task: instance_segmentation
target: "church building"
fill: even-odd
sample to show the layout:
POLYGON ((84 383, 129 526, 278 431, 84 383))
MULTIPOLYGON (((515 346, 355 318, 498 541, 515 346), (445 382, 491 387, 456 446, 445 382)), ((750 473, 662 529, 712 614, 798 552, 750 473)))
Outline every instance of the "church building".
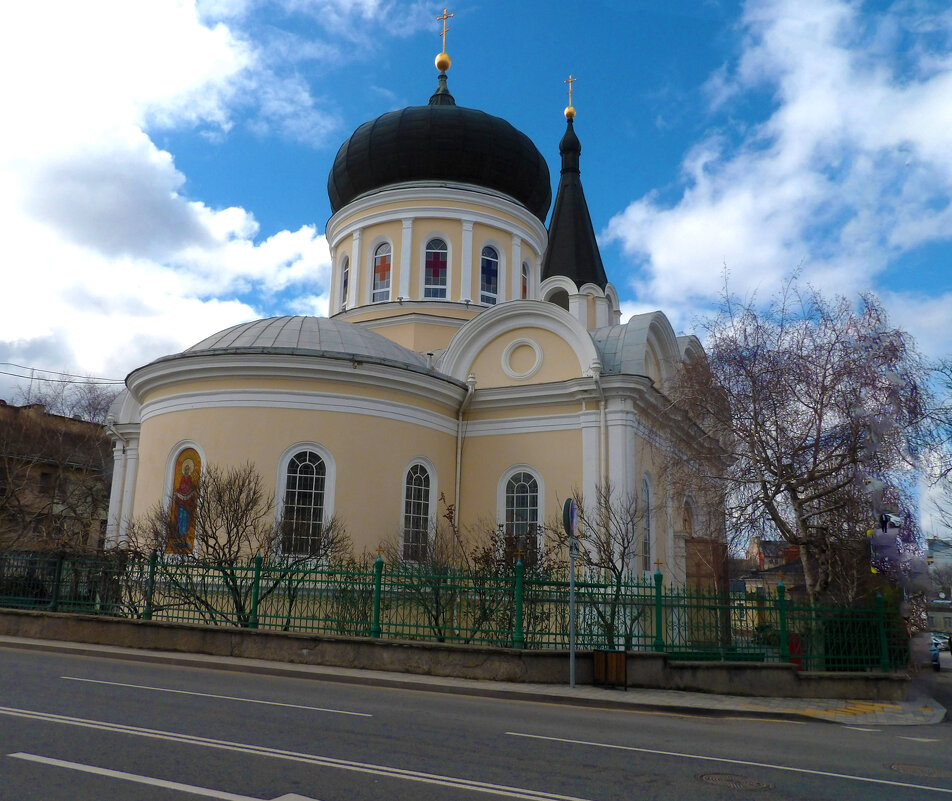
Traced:
POLYGON ((548 227, 552 190, 547 163, 533 141, 499 116, 458 105, 447 84, 448 55, 437 56, 438 86, 426 104, 388 112, 360 126, 340 147, 326 184, 333 213, 325 228, 332 261, 329 317, 279 316, 236 325, 131 372, 111 414, 115 461, 108 529, 109 542, 122 544, 130 523, 161 503, 170 506, 184 546, 189 547, 189 518, 200 499, 202 470, 208 465, 233 466, 252 462, 276 497, 277 514, 299 523, 281 545, 289 553, 306 553, 332 516, 344 523, 358 553, 396 539, 404 558, 412 561, 450 505, 462 530, 490 520, 527 554, 545 546, 544 523, 559 518, 562 501, 576 493, 592 499, 600 486, 637 500, 645 511, 634 570, 662 569, 672 580, 685 580, 685 544, 695 530, 719 528, 695 508, 690 495, 674 492, 662 475, 659 454, 693 455, 697 438, 670 411, 665 389, 684 360, 704 357, 696 336, 676 336, 663 312, 638 314, 622 324, 617 292, 606 276, 582 187, 574 107, 565 109, 566 127, 560 143, 561 171, 548 227))

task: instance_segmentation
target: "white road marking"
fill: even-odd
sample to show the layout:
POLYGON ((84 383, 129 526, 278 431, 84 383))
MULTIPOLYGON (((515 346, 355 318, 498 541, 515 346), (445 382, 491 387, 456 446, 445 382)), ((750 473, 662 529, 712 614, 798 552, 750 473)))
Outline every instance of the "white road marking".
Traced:
POLYGON ((866 732, 878 732, 881 730, 871 728, 867 728, 852 726, 843 726, 843 728, 857 731, 866 732))
POLYGON ((732 764, 842 779, 847 780, 916 789, 947 794, 952 794, 952 788, 943 788, 853 775, 774 764, 661 750, 639 747, 587 741, 509 731, 507 735, 526 738, 559 742, 574 745, 580 745, 681 758, 732 764))
MULTIPOLYGON (((217 790, 120 771, 20 752, 8 754, 10 757, 46 765, 57 767, 163 788, 225 801, 266 801, 255 797, 235 794, 217 790)), ((285 795, 273 801, 289 801, 296 798, 302 801, 317 801, 313 799, 309 800, 302 796, 285 795)))
POLYGON ((899 738, 917 742, 927 743, 934 742, 938 742, 939 740, 935 738, 926 738, 905 736, 899 735, 899 738))
POLYGON ((249 703, 252 703, 346 715, 365 717, 373 717, 373 714, 334 709, 254 699, 174 689, 116 682, 69 676, 60 676, 61 679, 137 689, 158 692, 162 692, 249 703))
POLYGON ((581 798, 455 777, 403 769, 382 765, 340 759, 255 745, 201 737, 182 733, 152 729, 15 708, 0 707, 0 715, 80 727, 173 742, 182 745, 187 744, 303 763, 387 777, 450 787, 532 801, 587 801, 581 798))

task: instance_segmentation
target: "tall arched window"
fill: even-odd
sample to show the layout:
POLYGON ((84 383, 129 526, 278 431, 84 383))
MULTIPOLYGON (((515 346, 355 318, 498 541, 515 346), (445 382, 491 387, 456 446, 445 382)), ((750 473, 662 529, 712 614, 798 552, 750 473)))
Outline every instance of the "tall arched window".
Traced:
POLYGON ((642 485, 642 524, 643 530, 642 553, 642 571, 651 571, 651 552, 650 529, 651 522, 650 501, 650 489, 648 479, 644 477, 642 485))
POLYGON ((391 277, 391 246, 387 243, 383 243, 375 249, 373 263, 373 287, 372 302, 388 301, 390 297, 391 277))
POLYGON ((536 561, 538 549, 539 492, 537 479, 528 472, 522 471, 513 474, 507 482, 505 494, 505 546, 508 557, 514 561, 517 552, 521 552, 523 564, 531 564, 536 561))
POLYGON ((521 298, 526 300, 529 296, 529 288, 530 268, 528 262, 523 262, 521 272, 521 298))
POLYGON ((413 464, 408 471, 405 479, 403 559, 413 561, 421 561, 425 558, 428 543, 430 512, 430 474, 423 464, 413 464))
POLYGON ((494 305, 498 298, 498 277, 499 259, 497 251, 491 247, 487 246, 482 249, 481 256, 480 285, 480 302, 489 305, 494 305))
POLYGON ((341 310, 342 309, 346 308, 349 286, 349 257, 344 255, 341 265, 341 278, 340 297, 339 301, 341 310))
POLYGON ((290 459, 287 467, 282 526, 282 552, 287 554, 306 555, 322 555, 321 538, 325 501, 326 464, 316 452, 304 450, 297 453, 290 459))
POLYGON ((442 239, 436 238, 427 242, 425 253, 424 278, 424 298, 446 298, 447 292, 447 245, 442 239))

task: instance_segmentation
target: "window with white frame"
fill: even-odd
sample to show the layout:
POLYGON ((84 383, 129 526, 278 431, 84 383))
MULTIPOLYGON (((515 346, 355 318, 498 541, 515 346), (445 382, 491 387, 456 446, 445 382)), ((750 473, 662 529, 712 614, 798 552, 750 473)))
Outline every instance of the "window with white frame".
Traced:
POLYGON ((285 491, 283 509, 281 548, 283 553, 299 555, 320 555, 325 499, 326 466, 324 461, 315 451, 303 450, 290 457, 286 472, 285 491))
POLYGON ((405 484, 403 534, 403 559, 419 562, 424 560, 427 551, 430 515, 430 493, 431 481, 429 472, 423 464, 413 464, 406 474, 405 484))
POLYGON ((521 299, 528 299, 529 293, 530 268, 528 262, 523 262, 521 272, 521 299))
POLYGON ((644 477, 642 485, 642 526, 643 530, 642 547, 642 570, 647 572, 651 570, 651 539, 650 535, 651 529, 650 488, 648 479, 644 477))
POLYGON ((536 561, 538 548, 539 494, 538 481, 530 472, 520 471, 511 475, 507 482, 505 492, 505 518, 504 531, 506 556, 514 562, 520 553, 523 564, 531 564, 536 561))
POLYGON ((481 256, 480 281, 480 302, 489 305, 494 305, 498 298, 498 283, 499 257, 497 252, 493 247, 487 246, 482 249, 481 256))
POLYGON ((437 238, 427 241, 424 257, 424 298, 433 298, 442 299, 447 297, 447 272, 448 260, 447 246, 444 240, 437 238))
POLYGON ((372 302, 381 302, 390 300, 391 276, 391 247, 388 243, 384 243, 375 248, 373 260, 373 287, 372 302))
POLYGON ((345 255, 342 260, 341 265, 341 279, 339 305, 341 309, 345 309, 347 303, 349 284, 349 257, 345 255))

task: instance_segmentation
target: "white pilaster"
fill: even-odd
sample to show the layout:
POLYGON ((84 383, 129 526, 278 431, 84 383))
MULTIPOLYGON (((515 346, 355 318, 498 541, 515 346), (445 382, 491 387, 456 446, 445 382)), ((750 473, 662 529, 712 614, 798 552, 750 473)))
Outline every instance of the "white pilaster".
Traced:
POLYGON ((114 462, 107 522, 106 541, 106 547, 116 547, 119 542, 120 522, 122 518, 123 487, 125 477, 126 459, 124 445, 118 439, 114 445, 113 454, 114 462))
POLYGON ((472 300, 477 303, 479 299, 478 289, 474 298, 473 296, 472 281, 473 253, 473 221, 463 219, 461 223, 462 227, 462 244, 460 258, 460 295, 459 300, 472 300))
POLYGON ((125 468, 123 482, 122 503, 118 521, 117 544, 122 544, 125 540, 133 512, 138 460, 138 438, 130 438, 125 447, 125 468))
POLYGON ((361 283, 366 285, 368 272, 372 272, 372 267, 370 271, 365 270, 362 263, 361 250, 361 229, 356 229, 353 234, 353 243, 351 256, 347 306, 349 308, 355 308, 358 304, 358 287, 361 283))
POLYGON ((512 239, 511 264, 510 272, 511 274, 511 290, 510 295, 511 299, 521 299, 521 289, 522 257, 521 253, 522 247, 522 238, 514 235, 512 239))
POLYGON ((598 401, 594 400, 589 403, 593 408, 580 413, 580 420, 582 440, 582 492, 587 504, 595 503, 598 480, 599 448, 599 422, 600 416, 597 407, 598 401))
POLYGON ((606 297, 595 297, 595 327, 598 328, 606 327, 614 324, 610 300, 606 297))
POLYGON ((410 276, 411 271, 412 247, 412 240, 413 218, 402 218, 402 225, 401 249, 400 264, 400 275, 398 296, 407 299, 411 299, 410 276))
POLYGON ((588 329, 588 313, 587 302, 588 296, 583 294, 569 294, 569 313, 582 324, 584 328, 588 329))

